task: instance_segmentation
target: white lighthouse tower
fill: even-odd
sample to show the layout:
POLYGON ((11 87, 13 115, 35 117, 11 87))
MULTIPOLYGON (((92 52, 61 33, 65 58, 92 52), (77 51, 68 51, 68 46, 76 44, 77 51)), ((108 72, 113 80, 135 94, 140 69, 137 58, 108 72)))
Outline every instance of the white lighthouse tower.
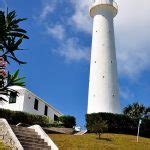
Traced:
POLYGON ((90 15, 93 19, 93 35, 92 42, 91 59, 90 76, 89 85, 88 106, 88 114, 92 113, 105 112, 116 113, 120 113, 120 104, 118 88, 117 75, 117 67, 116 56, 115 45, 114 30, 113 19, 117 14, 118 8, 116 3, 112 0, 92 0, 92 3, 90 7, 90 15))

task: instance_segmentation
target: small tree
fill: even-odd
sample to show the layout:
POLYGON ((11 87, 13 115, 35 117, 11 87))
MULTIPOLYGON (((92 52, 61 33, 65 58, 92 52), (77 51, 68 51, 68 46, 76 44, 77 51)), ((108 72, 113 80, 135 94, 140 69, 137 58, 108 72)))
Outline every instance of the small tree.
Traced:
POLYGON ((99 140, 100 138, 102 133, 107 131, 108 130, 108 126, 106 121, 104 121, 100 118, 99 120, 93 122, 90 127, 90 131, 99 135, 99 140))

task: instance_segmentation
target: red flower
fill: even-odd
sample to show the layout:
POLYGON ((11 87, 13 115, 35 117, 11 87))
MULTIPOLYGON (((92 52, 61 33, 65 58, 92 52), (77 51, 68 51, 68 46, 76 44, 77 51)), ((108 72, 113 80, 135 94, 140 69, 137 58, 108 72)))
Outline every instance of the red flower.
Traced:
POLYGON ((5 61, 1 62, 0 60, 0 67, 6 67, 7 66, 7 62, 5 61))
POLYGON ((8 77, 7 76, 7 72, 4 70, 0 70, 0 75, 4 78, 8 77))
POLYGON ((2 57, 0 57, 0 62, 4 62, 4 58, 2 57))

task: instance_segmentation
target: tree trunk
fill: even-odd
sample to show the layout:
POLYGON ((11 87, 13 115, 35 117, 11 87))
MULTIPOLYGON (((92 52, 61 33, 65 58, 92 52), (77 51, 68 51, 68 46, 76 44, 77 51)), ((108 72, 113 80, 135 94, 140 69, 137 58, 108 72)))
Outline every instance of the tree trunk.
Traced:
POLYGON ((99 138, 100 140, 101 133, 99 133, 99 138))

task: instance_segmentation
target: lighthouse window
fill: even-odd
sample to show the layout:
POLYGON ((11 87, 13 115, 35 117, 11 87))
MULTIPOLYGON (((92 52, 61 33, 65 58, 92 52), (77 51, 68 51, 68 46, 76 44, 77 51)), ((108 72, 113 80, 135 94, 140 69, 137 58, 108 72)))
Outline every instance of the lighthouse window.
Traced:
POLYGON ((96 61, 95 62, 96 64, 96 61))
POLYGON ((112 94, 113 97, 115 97, 115 94, 112 94))
POLYGON ((112 64, 112 59, 111 62, 112 64))
POLYGON ((105 78, 105 76, 102 77, 105 78))

